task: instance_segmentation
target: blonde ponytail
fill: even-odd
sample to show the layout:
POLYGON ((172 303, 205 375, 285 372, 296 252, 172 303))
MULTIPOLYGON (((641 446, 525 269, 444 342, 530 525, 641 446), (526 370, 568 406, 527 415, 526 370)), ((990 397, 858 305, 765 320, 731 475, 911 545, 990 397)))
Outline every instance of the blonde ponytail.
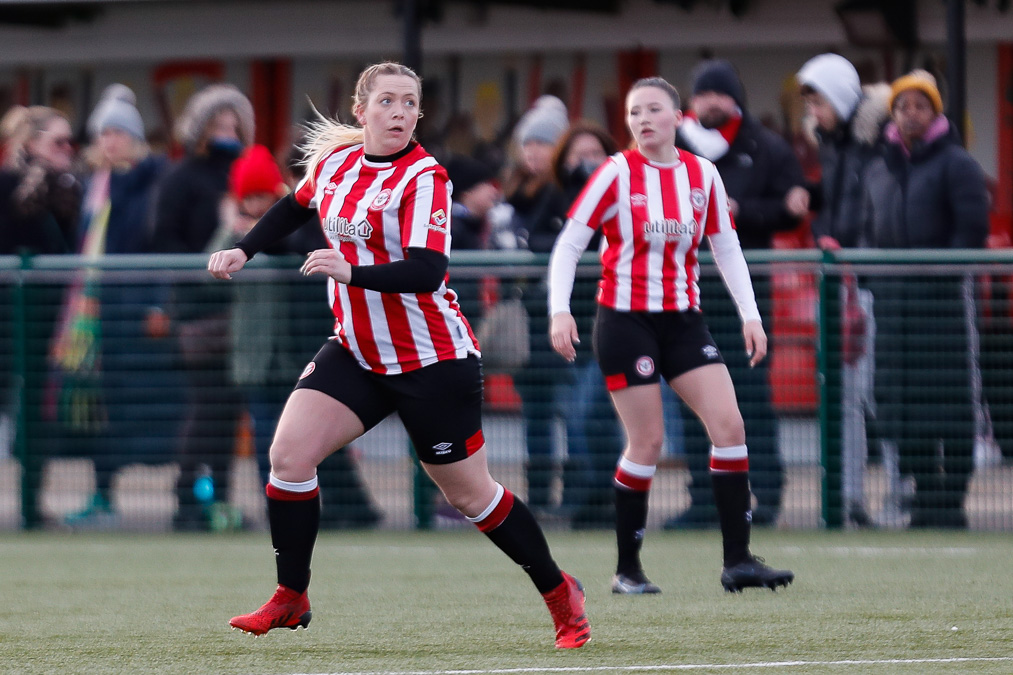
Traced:
POLYGON ((310 102, 316 118, 305 124, 306 133, 305 138, 299 147, 304 159, 302 163, 306 168, 306 174, 312 176, 321 162, 330 154, 338 148, 364 143, 364 130, 360 127, 343 124, 320 113, 310 102))

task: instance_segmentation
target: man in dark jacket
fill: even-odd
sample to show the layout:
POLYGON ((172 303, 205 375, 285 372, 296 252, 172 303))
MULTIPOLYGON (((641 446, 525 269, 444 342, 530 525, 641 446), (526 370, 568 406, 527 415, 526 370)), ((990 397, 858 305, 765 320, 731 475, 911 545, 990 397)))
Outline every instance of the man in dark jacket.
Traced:
MULTIPOLYGON (((769 130, 747 112, 744 89, 735 68, 725 60, 704 61, 694 72, 690 109, 676 136, 677 146, 713 161, 726 188, 742 249, 770 249, 774 233, 796 228, 807 213, 808 194, 803 187, 802 169, 786 141, 769 130)), ((766 360, 753 369, 748 365, 735 306, 719 278, 713 275, 700 279, 701 293, 710 328, 732 375, 745 424, 750 458, 751 486, 758 505, 753 514, 753 524, 772 524, 776 519, 782 502, 783 468, 779 454, 766 360)), ((712 526, 718 521, 710 490, 707 438, 692 415, 686 415, 686 454, 692 478, 690 489, 692 504, 688 511, 665 524, 667 528, 712 526)), ((771 307, 769 276, 754 276, 753 281, 760 312, 770 320, 771 307)))
MULTIPOLYGON (((889 117, 887 102, 891 87, 884 83, 862 87, 857 70, 847 59, 837 54, 828 53, 816 56, 805 63, 796 76, 809 116, 816 124, 814 131, 819 147, 821 178, 819 183, 811 186, 811 208, 815 213, 811 226, 817 246, 829 251, 870 246, 868 234, 862 230, 864 188, 863 177, 868 164, 879 156, 882 129, 889 117)), ((843 285, 841 311, 843 333, 850 337, 849 350, 842 349, 840 422, 841 488, 844 524, 853 527, 865 527, 872 524, 864 502, 864 487, 868 453, 866 419, 874 414, 872 387, 874 360, 872 345, 875 332, 872 292, 851 275, 843 285)), ((895 451, 883 453, 889 484, 878 524, 894 526, 899 516, 901 491, 895 451)))
MULTIPOLYGON (((897 442, 902 471, 914 476, 917 488, 911 519, 911 527, 967 527, 963 504, 973 466, 974 422, 969 351, 973 316, 970 278, 963 274, 937 275, 925 274, 878 278, 872 286, 877 307, 876 382, 877 421, 881 435, 897 442)), ((982 170, 961 145, 958 136, 942 112, 942 101, 933 77, 925 71, 916 71, 893 82, 890 100, 892 122, 886 127, 884 156, 871 163, 866 174, 866 224, 873 246, 887 249, 944 249, 983 248, 988 234, 988 196, 982 170)))

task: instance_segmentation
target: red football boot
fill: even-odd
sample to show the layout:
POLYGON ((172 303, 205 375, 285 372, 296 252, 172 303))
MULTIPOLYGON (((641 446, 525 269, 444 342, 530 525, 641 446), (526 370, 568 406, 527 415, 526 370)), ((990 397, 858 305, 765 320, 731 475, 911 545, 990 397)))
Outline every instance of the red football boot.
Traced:
POLYGON ((557 649, 574 649, 582 647, 590 638, 590 625, 584 611, 584 594, 583 587, 580 581, 563 572, 563 584, 543 595, 555 625, 556 635, 555 645, 557 649))
POLYGON ((280 584, 270 600, 253 613, 234 617, 229 621, 232 627, 257 636, 262 635, 275 628, 288 628, 295 630, 300 627, 307 628, 312 616, 306 591, 300 593, 280 584))

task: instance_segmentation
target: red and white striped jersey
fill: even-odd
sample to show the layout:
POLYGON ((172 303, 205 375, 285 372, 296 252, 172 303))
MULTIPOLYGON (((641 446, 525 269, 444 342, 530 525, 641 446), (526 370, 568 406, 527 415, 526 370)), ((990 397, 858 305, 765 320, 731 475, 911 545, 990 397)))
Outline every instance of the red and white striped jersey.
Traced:
MULTIPOLYGON (((318 210, 322 229, 331 247, 337 249, 350 264, 361 266, 387 263, 405 259, 406 248, 427 248, 449 256, 451 246, 450 185, 445 169, 419 145, 394 161, 374 162, 366 158, 361 144, 339 148, 322 160, 313 174, 305 177, 293 194, 300 205, 318 210)), ((478 354, 478 343, 445 279, 435 293, 381 293, 328 280, 329 299, 335 318, 335 335, 364 368, 380 374, 400 374, 437 362, 478 354)))
POLYGON ((593 229, 602 228, 601 260, 603 277, 599 284, 598 303, 619 311, 681 311, 700 308, 698 248, 703 237, 734 230, 727 195, 717 170, 710 161, 679 149, 678 161, 668 166, 651 162, 636 149, 614 154, 597 170, 570 209, 569 218, 593 229))

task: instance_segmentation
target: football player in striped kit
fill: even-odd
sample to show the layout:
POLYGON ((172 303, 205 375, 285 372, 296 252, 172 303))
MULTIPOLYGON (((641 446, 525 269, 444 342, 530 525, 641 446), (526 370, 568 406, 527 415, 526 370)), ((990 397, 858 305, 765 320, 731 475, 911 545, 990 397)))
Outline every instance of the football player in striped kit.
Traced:
POLYGON ((234 248, 214 253, 208 267, 214 277, 229 280, 252 256, 317 214, 330 247, 308 253, 301 272, 328 276, 329 296, 336 320, 335 333, 304 370, 280 417, 270 453, 272 469, 266 491, 279 584, 273 597, 256 612, 232 618, 231 626, 258 635, 275 628, 307 626, 311 617, 308 594, 311 555, 319 525, 320 501, 315 468, 325 457, 363 434, 395 411, 402 419, 424 468, 450 502, 526 572, 542 594, 556 626, 556 648, 580 648, 591 637, 581 584, 556 566, 541 529, 524 503, 490 476, 481 424, 483 392, 479 345, 447 282, 452 187, 442 166, 412 139, 420 109, 421 85, 418 76, 406 66, 387 62, 368 67, 359 77, 353 102, 358 128, 322 119, 312 128, 307 144, 307 172, 294 193, 280 200, 234 248))
POLYGON ((579 337, 569 304, 577 262, 598 227, 602 230, 601 258, 602 270, 592 345, 628 439, 614 476, 618 562, 611 590, 623 594, 660 593, 660 588, 646 577, 639 558, 647 519, 648 496, 664 438, 660 380, 664 379, 700 418, 711 440, 710 469, 723 540, 722 586, 730 592, 753 586, 774 588, 792 583, 792 571, 772 569, 749 551, 751 509, 745 432, 729 373, 700 313, 698 247, 705 234, 723 279, 737 305, 751 366, 763 359, 768 345, 720 176, 711 162, 675 147, 675 131, 681 121, 679 93, 661 77, 637 80, 626 97, 627 122, 637 147, 612 156, 595 173, 569 211, 568 220, 552 252, 549 274, 550 337, 554 350, 572 362, 579 337))

